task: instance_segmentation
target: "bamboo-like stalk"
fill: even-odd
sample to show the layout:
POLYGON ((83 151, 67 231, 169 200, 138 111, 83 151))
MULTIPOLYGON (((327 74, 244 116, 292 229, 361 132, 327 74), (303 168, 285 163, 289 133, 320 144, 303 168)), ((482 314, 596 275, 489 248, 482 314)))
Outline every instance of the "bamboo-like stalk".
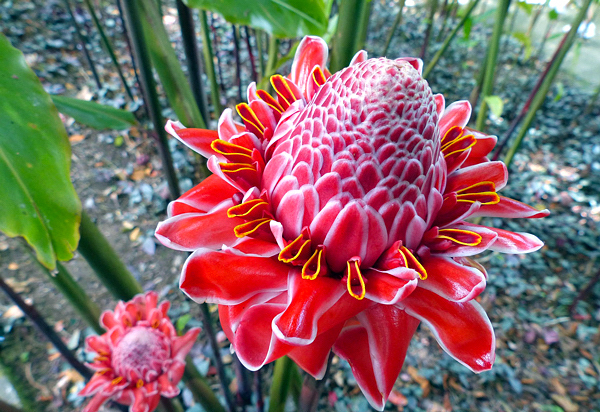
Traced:
POLYGON ((250 35, 248 26, 243 26, 245 40, 248 53, 249 57, 250 68, 251 68, 252 81, 257 82, 258 80, 257 76, 255 60, 254 55, 252 48, 250 39, 250 35))
POLYGON ((90 379, 92 375, 91 370, 78 360, 75 356, 67 347, 51 326, 47 323, 34 306, 27 304, 0 276, 0 287, 15 304, 34 324, 43 335, 47 338, 70 365, 80 374, 86 379, 90 379))
POLYGON ((270 392, 270 396, 268 412, 283 412, 290 388, 293 372, 297 367, 289 357, 285 356, 275 361, 272 384, 270 392))
POLYGON ((432 33, 434 22, 435 13, 436 13, 438 5, 438 0, 429 0, 429 5, 430 7, 427 22, 427 26, 425 34, 425 38, 421 49, 420 58, 423 60, 425 60, 426 53, 432 33))
POLYGON ((232 32, 234 48, 235 68, 235 81, 237 89, 238 95, 238 100, 240 103, 243 99, 242 94, 241 68, 240 53, 239 37, 238 32, 236 25, 232 25, 232 32))
POLYGON ((316 412, 322 390, 327 380, 329 373, 331 364, 334 354, 330 352, 325 373, 322 379, 318 380, 314 379, 310 375, 306 375, 303 382, 301 392, 299 399, 299 407, 298 409, 304 412, 316 412))
POLYGON ((202 71, 198 53, 195 26, 193 15, 191 10, 184 4, 182 0, 176 0, 176 4, 185 56, 188 69, 188 76, 194 97, 204 121, 207 126, 209 118, 206 104, 206 98, 202 78, 202 71))
POLYGON ((217 66, 216 64, 219 82, 219 85, 222 93, 225 94, 226 92, 223 73, 221 66, 221 62, 219 54, 218 45, 219 37, 216 30, 215 23, 216 20, 212 12, 210 15, 210 28, 213 35, 214 41, 214 57, 215 55, 217 66))
POLYGON ((96 70, 95 65, 87 49, 86 45, 89 44, 89 40, 86 35, 82 33, 74 15, 72 8, 68 0, 63 1, 71 18, 72 24, 74 25, 81 48, 87 61, 95 81, 98 89, 102 89, 102 85, 98 74, 96 70))
POLYGON ((215 365, 220 382, 229 411, 234 412, 236 409, 234 401, 229 388, 229 380, 226 375, 225 370, 220 354, 220 349, 217 342, 215 333, 213 328, 212 321, 208 304, 202 303, 200 306, 200 311, 203 324, 203 329, 209 339, 209 343, 213 352, 215 365))
POLYGON ((130 299, 137 294, 143 292, 141 287, 131 274, 104 236, 92 221, 85 211, 82 211, 82 215, 80 229, 81 238, 79 243, 78 250, 94 270, 100 280, 114 296, 126 301, 130 299))
POLYGON ((452 6, 449 2, 448 0, 444 0, 444 1, 441 8, 441 14, 439 18, 441 18, 442 22, 438 32, 438 34, 436 38, 436 42, 440 42, 443 37, 446 29, 449 13, 450 15, 449 11, 452 6))
POLYGON ((233 353, 233 362, 234 368, 237 384, 237 391, 236 398, 238 405, 246 406, 252 404, 252 386, 251 382, 249 378, 249 372, 240 361, 237 355, 233 353))
POLYGON ((205 380, 195 367, 190 356, 186 357, 186 366, 183 379, 192 392, 196 401, 202 404, 202 405, 206 411, 215 412, 226 412, 226 409, 221 404, 205 380))
POLYGON ((488 107, 485 98, 492 95, 500 41, 502 35, 504 23, 506 19, 507 12, 510 5, 510 0, 500 0, 498 6, 496 13, 496 18, 492 36, 488 49, 485 74, 481 91, 483 98, 480 105, 476 123, 477 130, 483 130, 487 116, 488 107))
POLYGON ((444 42, 440 48, 436 53, 427 66, 423 74, 423 78, 427 78, 438 62, 442 55, 443 55, 458 32, 463 26, 476 6, 480 0, 472 0, 465 12, 465 14, 461 20, 454 28, 444 41, 444 42))
POLYGON ((254 381, 256 401, 256 408, 257 412, 264 412, 264 401, 262 391, 262 374, 260 369, 254 372, 254 381))
POLYGON ((384 56, 386 56, 388 51, 395 32, 402 20, 403 14, 403 9, 405 4, 405 0, 400 0, 399 5, 399 10, 393 23, 389 30, 385 45, 382 54, 384 56))
POLYGON ((333 45, 331 50, 330 69, 333 73, 345 67, 347 67, 355 53, 363 47, 366 36, 369 16, 370 12, 371 0, 341 0, 339 3, 339 13, 337 29, 332 39, 333 45))
POLYGON ((577 35, 577 31, 581 23, 585 17, 592 0, 585 0, 573 22, 569 31, 563 39, 564 44, 560 45, 555 56, 553 58, 547 73, 543 76, 543 80, 540 86, 532 100, 520 130, 516 138, 504 159, 506 166, 509 167, 513 159, 537 112, 542 105, 549 91, 555 77, 566 55, 572 46, 577 35))
POLYGON ((269 38, 267 66, 266 70, 265 77, 269 77, 275 73, 276 68, 276 64, 278 56, 279 46, 279 40, 274 36, 270 36, 269 38))
POLYGON ((144 99, 149 111, 150 117, 153 124, 158 147, 169 188, 170 196, 174 199, 180 196, 179 184, 168 145, 168 139, 164 127, 164 120, 162 116, 151 65, 150 57, 144 39, 143 29, 137 2, 137 0, 117 0, 123 1, 122 6, 132 43, 134 54, 138 64, 141 83, 140 85, 143 91, 144 99))
POLYGON ((216 75, 213 57, 213 52, 209 32, 207 17, 207 12, 204 10, 200 10, 199 14, 200 24, 200 29, 203 47, 202 49, 203 53, 205 70, 210 84, 211 98, 215 115, 215 118, 218 118, 223 109, 221 105, 220 98, 219 86, 216 75))
POLYGON ((256 42, 257 51, 259 67, 259 74, 261 79, 264 77, 265 73, 264 48, 263 50, 263 32, 257 29, 254 30, 254 35, 256 42))
POLYGON ((130 88, 125 78, 113 48, 102 26, 98 17, 90 0, 84 0, 94 24, 100 35, 101 41, 109 55, 111 60, 113 64, 116 69, 125 90, 131 101, 134 101, 134 97, 130 88))
POLYGON ((59 262, 57 262, 57 271, 53 274, 46 268, 39 263, 40 268, 47 274, 54 285, 65 297, 89 326, 93 328, 96 333, 100 334, 104 333, 104 329, 100 326, 99 321, 101 313, 100 309, 93 301, 81 286, 75 280, 66 268, 59 262))
MULTIPOLYGON (((136 59, 135 61, 133 50, 124 17, 121 0, 117 0, 116 3, 119 15, 119 18, 126 43, 132 67, 135 77, 138 88, 141 89, 141 83, 138 72, 137 68, 136 59)), ((150 113, 147 105, 144 104, 144 108, 148 117, 150 117, 150 113)), ((144 102, 147 100, 144 98, 144 102)))

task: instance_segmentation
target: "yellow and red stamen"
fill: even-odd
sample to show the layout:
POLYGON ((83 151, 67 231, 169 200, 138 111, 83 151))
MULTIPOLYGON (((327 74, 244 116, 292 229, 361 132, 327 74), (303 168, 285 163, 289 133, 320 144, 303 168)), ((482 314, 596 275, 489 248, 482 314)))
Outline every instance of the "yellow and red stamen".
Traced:
POLYGON ((314 280, 319 276, 323 276, 328 274, 328 269, 327 264, 325 260, 325 245, 319 245, 311 256, 302 267, 302 278, 308 280, 314 280))
POLYGON ((358 300, 362 300, 365 296, 366 292, 365 280, 361 272, 360 265, 361 261, 360 257, 354 257, 347 261, 347 265, 344 277, 346 280, 347 285, 347 289, 350 295, 358 300))
POLYGON ((241 103, 236 106, 237 111, 248 131, 253 133, 261 139, 264 137, 265 127, 261 122, 256 114, 250 106, 246 103, 241 103))
POLYGON ((295 84, 292 83, 282 76, 280 75, 275 75, 270 78, 271 84, 277 95, 278 95, 280 106, 285 110, 297 100, 302 99, 302 94, 295 84))
POLYGON ((309 229, 305 227, 299 236, 284 247, 279 254, 278 259, 283 262, 291 264, 295 266, 303 266, 311 256, 311 242, 309 229))

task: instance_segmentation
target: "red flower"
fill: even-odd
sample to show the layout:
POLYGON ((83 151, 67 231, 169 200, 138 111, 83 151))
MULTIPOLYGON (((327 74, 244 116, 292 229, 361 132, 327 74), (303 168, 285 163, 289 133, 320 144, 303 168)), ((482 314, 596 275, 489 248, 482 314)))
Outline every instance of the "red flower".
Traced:
POLYGON ((112 399, 119 403, 130 406, 130 412, 151 412, 157 407, 161 396, 171 398, 180 394, 177 385, 182 378, 185 366, 185 358, 200 332, 200 328, 193 328, 183 336, 178 336, 167 314, 170 305, 168 301, 161 302, 157 307, 158 297, 155 292, 149 292, 144 295, 138 295, 126 303, 120 300, 114 311, 105 311, 101 317, 101 324, 107 331, 104 335, 86 337, 86 349, 98 355, 89 366, 96 371, 92 378, 79 394, 81 396, 94 396, 82 412, 95 412, 107 399, 112 399))
POLYGON ((465 127, 472 111, 468 102, 457 102, 445 108, 444 97, 433 94, 421 75, 422 61, 412 58, 367 60, 365 51, 358 52, 349 67, 331 75, 325 67, 328 49, 322 39, 308 36, 299 45, 289 78, 276 75, 271 78, 276 98, 250 84, 247 102, 236 106, 244 124, 235 123, 229 108, 220 117, 217 131, 185 128, 179 123, 167 123, 168 132, 208 159, 208 167, 214 174, 169 205, 169 218, 157 226, 156 237, 169 248, 194 252, 184 266, 179 287, 196 301, 218 303, 221 325, 245 366, 254 370, 286 354, 311 375, 322 378, 330 349, 349 362, 363 392, 374 407, 382 410, 402 365, 411 338, 420 321, 428 325, 444 350, 476 373, 491 368, 494 361, 495 339, 490 321, 474 298, 486 287, 486 270, 468 257, 487 250, 515 253, 532 252, 543 245, 535 236, 476 225, 464 220, 472 216, 541 217, 548 214, 497 194, 507 181, 507 170, 503 162, 491 162, 486 158, 497 139, 465 127))

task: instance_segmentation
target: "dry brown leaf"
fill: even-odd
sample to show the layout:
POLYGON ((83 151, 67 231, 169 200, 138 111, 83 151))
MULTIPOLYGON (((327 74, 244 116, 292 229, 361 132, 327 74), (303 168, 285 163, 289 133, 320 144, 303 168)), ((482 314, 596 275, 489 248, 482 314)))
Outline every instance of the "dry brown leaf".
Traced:
POLYGON ((429 381, 425 378, 420 375, 419 374, 416 368, 410 365, 407 369, 408 374, 410 375, 413 380, 419 384, 422 390, 423 394, 422 393, 422 398, 426 398, 429 394, 431 390, 431 387, 429 381))
POLYGON ((74 134, 69 137, 69 142, 72 143, 77 143, 83 141, 85 138, 85 136, 81 134, 74 134))
POLYGON ((133 172, 130 176, 131 180, 135 181, 139 181, 146 177, 147 176, 146 169, 137 169, 133 171, 133 172))
POLYGON ((9 262, 8 269, 12 271, 19 269, 19 265, 15 262, 11 262, 10 264, 9 262))
POLYGON ((24 314, 15 304, 8 309, 4 312, 3 317, 7 319, 18 319, 24 317, 24 314))
POLYGON ((551 394, 551 398, 566 412, 578 412, 579 410, 579 406, 572 401, 568 396, 564 395, 555 394, 551 394))
POLYGON ((139 238, 140 234, 140 229, 141 228, 137 227, 133 229, 130 234, 129 237, 131 241, 135 241, 139 238))
POLYGON ((564 396, 568 393, 566 389, 562 384, 557 377, 554 377, 550 379, 550 383, 552 387, 553 391, 560 395, 564 396))

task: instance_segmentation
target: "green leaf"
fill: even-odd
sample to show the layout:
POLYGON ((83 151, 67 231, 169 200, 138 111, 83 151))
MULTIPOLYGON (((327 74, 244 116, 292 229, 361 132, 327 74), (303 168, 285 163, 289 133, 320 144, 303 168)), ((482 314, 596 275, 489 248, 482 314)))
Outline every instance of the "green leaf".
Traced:
POLYGON ((512 36, 522 44, 525 50, 525 59, 528 59, 531 55, 533 51, 533 49, 531 39, 526 33, 520 32, 514 32, 513 31, 512 36))
POLYGON ((128 111, 97 103, 64 96, 53 95, 51 98, 58 110, 62 113, 73 118, 78 122, 98 130, 108 129, 119 130, 125 129, 137 123, 133 113, 128 111))
POLYGON ((548 12, 548 16, 549 20, 554 20, 558 19, 559 15, 559 14, 556 9, 552 9, 548 12))
POLYGON ((192 319, 190 314, 185 314, 183 315, 177 319, 176 324, 176 329, 178 334, 182 334, 183 331, 188 322, 192 319))
POLYGON ((532 4, 530 4, 524 1, 519 1, 517 4, 519 8, 520 8, 525 11, 528 15, 531 15, 534 5, 532 4))
POLYGON ((498 96, 493 95, 485 97, 485 100, 490 110, 495 117, 499 117, 502 115, 503 109, 503 102, 501 98, 498 96))
POLYGON ((6 37, 0 34, 0 128, 0 213, 0 229, 10 237, 21 236, 35 249, 37 259, 50 270, 55 270, 57 260, 70 260, 78 243, 81 205, 71 182, 69 173, 71 152, 67 134, 49 95, 45 92, 38 78, 26 64, 22 53, 12 47, 6 37))
POLYGON ((292 38, 307 35, 322 35, 327 31, 331 2, 326 0, 222 0, 218 1, 210 0, 183 0, 190 7, 204 9, 221 14, 228 21, 235 24, 246 25, 263 30, 280 38, 292 38))
POLYGON ((170 104, 180 121, 187 127, 207 128, 192 93, 190 86, 172 46, 155 2, 143 0, 138 2, 145 42, 152 60, 170 104))
POLYGON ((474 20, 470 17, 468 17, 465 21, 463 27, 464 36, 463 37, 465 40, 469 38, 472 27, 473 21, 474 20))
POLYGON ((562 82, 557 82, 556 86, 557 90, 557 93, 553 101, 556 102, 560 100, 564 94, 565 88, 564 90, 564 86, 562 82))

